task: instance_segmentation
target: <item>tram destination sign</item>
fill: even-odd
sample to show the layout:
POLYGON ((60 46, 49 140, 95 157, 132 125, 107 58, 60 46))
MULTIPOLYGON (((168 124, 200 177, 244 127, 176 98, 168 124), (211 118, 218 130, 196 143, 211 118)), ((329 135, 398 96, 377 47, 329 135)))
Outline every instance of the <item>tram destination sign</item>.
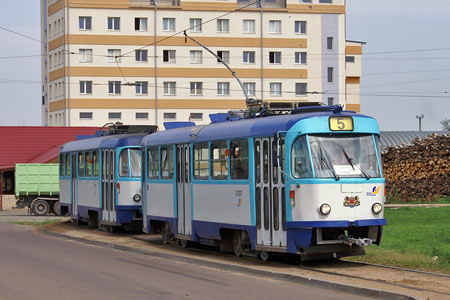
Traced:
POLYGON ((331 131, 353 131, 354 129, 353 122, 353 118, 348 116, 340 116, 342 117, 336 116, 331 116, 333 117, 329 117, 329 127, 331 131))

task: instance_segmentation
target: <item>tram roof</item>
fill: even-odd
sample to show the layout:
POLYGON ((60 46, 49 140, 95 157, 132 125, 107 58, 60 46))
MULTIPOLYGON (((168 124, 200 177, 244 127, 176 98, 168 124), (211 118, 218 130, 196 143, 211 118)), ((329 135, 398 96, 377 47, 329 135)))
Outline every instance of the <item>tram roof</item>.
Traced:
POLYGON ((148 133, 140 133, 138 134, 123 134, 106 136, 91 138, 86 139, 77 141, 69 142, 62 146, 60 152, 70 152, 83 150, 100 149, 121 147, 130 146, 140 146, 142 138, 148 133))
POLYGON ((173 129, 154 133, 143 138, 142 141, 142 146, 162 145, 167 144, 181 143, 202 142, 218 140, 246 138, 256 136, 268 136, 273 135, 279 131, 288 131, 294 124, 303 119, 318 117, 339 116, 354 116, 370 118, 364 115, 354 113, 354 112, 344 111, 340 113, 326 112, 305 113, 299 114, 274 116, 218 123, 173 129))

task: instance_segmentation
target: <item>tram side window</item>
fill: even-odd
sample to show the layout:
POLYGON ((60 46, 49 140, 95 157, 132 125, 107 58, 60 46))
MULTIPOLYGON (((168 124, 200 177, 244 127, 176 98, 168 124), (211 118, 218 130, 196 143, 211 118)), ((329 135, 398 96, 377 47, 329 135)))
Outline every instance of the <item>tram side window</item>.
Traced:
POLYGON ((292 147, 292 173, 295 178, 308 178, 312 177, 312 173, 311 166, 309 158, 309 154, 307 146, 306 137, 301 135, 295 142, 292 147))
POLYGON ((164 179, 172 179, 173 177, 174 164, 173 155, 173 148, 172 146, 169 146, 165 147, 161 147, 161 178, 164 179))
POLYGON ((84 177, 85 175, 85 160, 84 153, 78 153, 78 176, 80 177, 84 177))
POLYGON ((93 176, 95 177, 99 176, 99 165, 98 154, 98 150, 96 150, 92 152, 92 157, 93 171, 93 176))
POLYGON ((91 152, 85 152, 85 162, 86 166, 85 171, 85 176, 92 176, 92 163, 91 152))
POLYGON ((159 151, 158 147, 152 147, 147 149, 147 161, 148 179, 159 179, 159 151))
POLYGON ((231 179, 241 180, 244 179, 248 179, 249 171, 248 148, 248 140, 243 140, 239 141, 230 141, 231 154, 230 158, 231 164, 231 179))
POLYGON ((227 179, 228 175, 228 160, 229 152, 227 142, 220 142, 216 143, 211 143, 211 152, 212 174, 212 179, 219 180, 227 179))
POLYGON ((65 165, 65 176, 70 176, 71 174, 71 168, 70 159, 71 155, 69 153, 65 153, 64 155, 65 157, 65 161, 64 159, 65 165))
POLYGON ((119 176, 122 177, 128 177, 130 176, 129 163, 129 154, 128 149, 125 149, 121 151, 119 159, 119 176))
POLYGON ((195 144, 194 147, 194 179, 201 180, 207 180, 209 177, 209 147, 208 143, 204 143, 202 144, 195 144))
POLYGON ((65 176, 66 172, 65 170, 66 166, 66 161, 65 163, 66 158, 66 154, 60 154, 59 163, 60 161, 60 170, 59 170, 61 178, 63 176, 65 176))
POLYGON ((129 149, 130 161, 130 163, 131 177, 136 178, 141 176, 141 153, 140 149, 129 149))

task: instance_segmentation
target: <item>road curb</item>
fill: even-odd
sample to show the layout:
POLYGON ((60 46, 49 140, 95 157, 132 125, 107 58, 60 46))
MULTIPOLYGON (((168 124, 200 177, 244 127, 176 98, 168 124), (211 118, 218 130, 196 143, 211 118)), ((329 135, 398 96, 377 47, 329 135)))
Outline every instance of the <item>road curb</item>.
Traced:
POLYGON ((292 282, 305 284, 337 291, 345 292, 357 295, 361 295, 381 299, 404 300, 417 300, 414 297, 397 293, 347 285, 324 280, 314 279, 297 275, 288 274, 256 269, 251 267, 208 261, 197 258, 189 257, 137 248, 110 243, 86 239, 72 236, 47 230, 43 227, 39 227, 39 231, 46 235, 81 242, 87 244, 111 248, 118 250, 126 251, 157 257, 177 260, 178 261, 211 267, 226 271, 235 271, 248 274, 261 276, 278 279, 287 280, 292 282))

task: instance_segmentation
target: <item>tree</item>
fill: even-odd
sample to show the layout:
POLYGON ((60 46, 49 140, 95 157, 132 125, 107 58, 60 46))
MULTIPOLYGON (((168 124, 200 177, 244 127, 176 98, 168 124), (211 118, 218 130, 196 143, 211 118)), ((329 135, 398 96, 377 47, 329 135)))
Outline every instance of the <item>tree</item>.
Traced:
POLYGON ((440 122, 442 126, 442 129, 445 131, 450 131, 450 119, 448 118, 445 119, 440 122))

